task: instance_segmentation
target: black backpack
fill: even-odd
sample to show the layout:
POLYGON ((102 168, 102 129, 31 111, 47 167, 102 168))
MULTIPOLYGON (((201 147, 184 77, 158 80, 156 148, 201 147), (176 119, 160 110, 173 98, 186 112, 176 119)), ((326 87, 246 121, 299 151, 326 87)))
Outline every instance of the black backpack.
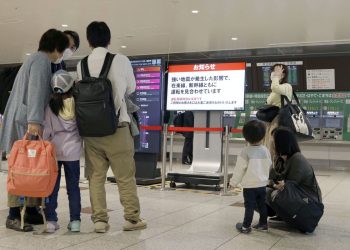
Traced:
POLYGON ((110 68, 113 61, 114 55, 107 52, 99 77, 91 77, 88 68, 88 57, 85 57, 81 62, 81 69, 82 79, 76 85, 73 91, 73 95, 75 100, 75 111, 77 124, 80 136, 85 137, 101 137, 111 135, 115 133, 117 129, 119 120, 119 111, 117 115, 116 112, 114 102, 112 86, 111 82, 107 77, 110 68))

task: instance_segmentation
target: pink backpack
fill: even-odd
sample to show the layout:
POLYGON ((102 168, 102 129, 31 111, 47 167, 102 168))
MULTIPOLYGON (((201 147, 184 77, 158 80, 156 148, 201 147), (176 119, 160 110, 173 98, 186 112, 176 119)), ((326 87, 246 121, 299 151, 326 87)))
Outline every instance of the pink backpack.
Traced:
POLYGON ((35 141, 31 140, 26 140, 27 134, 26 134, 23 139, 15 142, 11 150, 8 162, 7 192, 13 195, 29 197, 46 198, 52 193, 57 179, 58 169, 55 150, 53 144, 47 141, 43 141, 40 136, 40 140, 35 141))

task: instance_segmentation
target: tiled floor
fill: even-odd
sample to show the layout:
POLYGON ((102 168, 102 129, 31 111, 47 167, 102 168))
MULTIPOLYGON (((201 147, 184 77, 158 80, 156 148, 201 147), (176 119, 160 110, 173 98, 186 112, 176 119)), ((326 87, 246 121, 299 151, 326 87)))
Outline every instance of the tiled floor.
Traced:
MULTIPOLYGON (((350 249, 350 197, 348 193, 350 189, 350 172, 333 172, 317 171, 317 177, 322 188, 325 207, 325 213, 316 231, 310 235, 304 235, 281 224, 270 224, 270 232, 258 232, 254 231, 248 235, 239 234, 234 228, 235 223, 242 220, 244 209, 239 205, 242 201, 242 195, 228 196, 220 196, 216 191, 195 192, 175 190, 161 191, 157 188, 138 187, 138 191, 142 208, 142 217, 148 220, 148 228, 142 231, 128 232, 122 232, 123 218, 123 212, 120 204, 116 185, 111 183, 106 184, 111 230, 105 234, 97 234, 93 232, 94 227, 90 219, 89 209, 90 205, 89 194, 87 183, 82 180, 82 206, 86 213, 82 213, 82 233, 71 233, 65 228, 69 221, 68 204, 63 181, 59 199, 59 223, 62 227, 55 234, 37 235, 30 233, 23 233, 7 230, 4 225, 7 214, 6 199, 6 191, 0 192, 0 249, 75 249, 126 249, 130 250, 143 249, 201 249, 259 249, 346 249, 350 249)), ((0 173, 0 184, 3 191, 6 187, 6 173, 0 173)))

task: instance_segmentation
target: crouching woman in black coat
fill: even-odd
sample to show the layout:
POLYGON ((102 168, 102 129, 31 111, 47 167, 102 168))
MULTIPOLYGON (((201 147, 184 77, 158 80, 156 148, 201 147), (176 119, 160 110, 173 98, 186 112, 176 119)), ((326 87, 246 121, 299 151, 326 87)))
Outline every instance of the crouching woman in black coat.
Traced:
MULTIPOLYGON (((269 216, 277 215, 270 206, 272 199, 271 193, 277 189, 282 189, 286 181, 294 181, 307 193, 316 200, 319 198, 321 203, 322 195, 311 165, 301 153, 295 134, 287 128, 279 127, 272 132, 273 136, 276 154, 279 157, 275 166, 270 172, 271 188, 268 188, 267 193, 267 198, 268 212, 269 216)), ((278 216, 270 219, 274 220, 281 220, 278 216)))

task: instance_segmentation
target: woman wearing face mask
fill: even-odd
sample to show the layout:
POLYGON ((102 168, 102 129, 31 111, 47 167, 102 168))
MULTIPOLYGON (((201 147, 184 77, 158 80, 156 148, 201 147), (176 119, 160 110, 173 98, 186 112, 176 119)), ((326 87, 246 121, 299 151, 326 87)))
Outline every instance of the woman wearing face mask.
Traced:
MULTIPOLYGON (((281 164, 279 169, 270 169, 270 179, 273 180, 273 189, 269 188, 267 190, 267 203, 269 216, 273 216, 276 215, 275 211, 271 208, 271 204, 273 201, 272 193, 274 189, 282 189, 285 184, 285 181, 293 181, 309 195, 315 200, 322 202, 322 194, 317 181, 315 177, 313 169, 311 165, 301 153, 295 134, 290 129, 283 127, 278 127, 272 131, 274 142, 275 150, 281 164)), ((281 211, 288 210, 288 207, 284 208, 280 207, 281 211)), ((271 220, 280 220, 279 216, 271 220)))
POLYGON ((67 37, 69 41, 69 45, 67 49, 64 51, 63 56, 61 59, 51 64, 51 69, 52 73, 54 73, 59 70, 66 70, 66 66, 64 62, 66 60, 70 59, 74 53, 79 47, 80 43, 80 39, 78 34, 75 31, 67 30, 63 32, 67 37))
MULTIPOLYGON (((290 100, 292 100, 293 90, 291 84, 287 83, 288 75, 288 69, 286 65, 282 64, 276 64, 271 67, 271 92, 267 99, 267 104, 276 106, 281 108, 281 95, 285 96, 290 100)), ((274 147, 273 138, 271 133, 278 125, 278 114, 272 122, 267 124, 266 135, 264 139, 264 144, 270 151, 273 162, 276 160, 276 155, 274 147)))
MULTIPOLYGON (((64 33, 55 29, 50 29, 42 35, 39 44, 38 52, 32 54, 22 65, 16 77, 4 114, 3 126, 0 130, 0 150, 9 153, 13 144, 17 140, 22 139, 27 131, 29 135, 36 136, 42 133, 42 125, 44 121, 45 108, 49 101, 50 97, 51 63, 59 61, 68 45, 68 38, 64 33)), ((9 215, 6 222, 6 227, 13 230, 22 231, 20 227, 20 209, 21 203, 19 197, 8 194, 8 205, 10 208, 9 215)), ((34 206, 38 205, 37 200, 33 199, 28 199, 27 204, 29 211, 27 208, 27 215, 34 214, 39 214, 34 206)), ((33 231, 32 225, 25 224, 23 231, 33 231)))

